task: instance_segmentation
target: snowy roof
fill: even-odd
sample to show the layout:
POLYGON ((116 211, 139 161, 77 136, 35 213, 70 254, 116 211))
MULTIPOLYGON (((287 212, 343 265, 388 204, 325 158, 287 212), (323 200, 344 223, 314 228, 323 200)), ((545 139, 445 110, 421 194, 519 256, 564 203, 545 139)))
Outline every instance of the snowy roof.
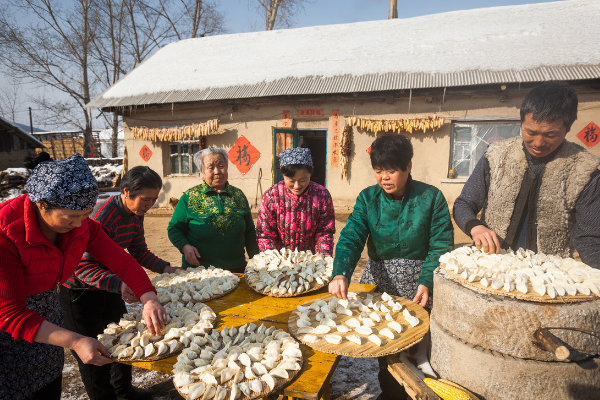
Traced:
MULTIPOLYGON (((98 132, 98 137, 100 141, 103 141, 112 140, 112 135, 113 131, 112 128, 105 128, 107 129, 103 129, 98 132)), ((117 139, 120 140, 124 140, 124 132, 122 127, 121 126, 118 130, 117 135, 117 139)))
POLYGON ((4 125, 9 130, 14 133, 18 135, 27 141, 33 144, 37 148, 44 148, 44 144, 36 138, 19 127, 22 124, 17 124, 4 118, 0 117, 0 124, 4 125))
POLYGON ((87 107, 119 107, 140 105, 290 95, 363 92, 419 88, 461 86, 500 83, 588 79, 600 78, 600 0, 572 0, 557 2, 458 11, 411 18, 215 36, 184 40, 165 46, 95 99, 87 107))

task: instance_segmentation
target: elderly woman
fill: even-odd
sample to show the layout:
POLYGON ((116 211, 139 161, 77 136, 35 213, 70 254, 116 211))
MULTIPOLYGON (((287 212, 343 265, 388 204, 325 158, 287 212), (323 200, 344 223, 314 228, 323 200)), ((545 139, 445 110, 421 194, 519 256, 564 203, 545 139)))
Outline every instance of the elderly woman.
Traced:
POLYGON ((228 154, 223 148, 210 147, 194 154, 194 162, 202 174, 204 182, 186 191, 180 198, 168 227, 168 236, 173 245, 179 249, 182 254, 182 267, 187 268, 191 266, 214 266, 236 272, 243 272, 246 264, 244 248, 250 258, 259 252, 256 240, 256 233, 248 202, 242 191, 228 183, 228 154))
MULTIPOLYGON (((377 138, 372 144, 370 158, 377 184, 363 190, 358 196, 354 209, 341 233, 336 249, 332 281, 329 285, 330 294, 346 299, 348 284, 367 241, 369 260, 361 279, 361 283, 378 285, 378 291, 410 299, 424 307, 430 304, 433 285, 433 272, 439 264, 439 256, 453 249, 453 228, 446 200, 440 190, 432 186, 412 179, 411 174, 413 149, 408 139, 400 135, 388 135, 377 138)), ((382 392, 381 399, 398 399, 403 391, 387 370, 387 364, 384 357, 380 361, 379 379, 382 392)))
POLYGON ((308 250, 329 255, 333 253, 333 236, 335 232, 335 223, 333 203, 328 190, 322 186, 310 180, 313 170, 313 164, 310 149, 306 148, 294 148, 283 151, 279 156, 280 167, 284 180, 274 185, 263 195, 259 212, 257 226, 258 243, 260 250, 287 248, 302 251, 308 250))
POLYGON ((96 202, 98 190, 96 181, 83 158, 77 154, 62 161, 48 161, 39 163, 41 159, 34 160, 28 167, 34 168, 26 184, 27 194, 0 204, 0 399, 59 399, 61 394, 61 378, 64 359, 63 348, 72 349, 85 364, 104 365, 111 362, 108 352, 98 340, 62 328, 62 314, 60 309, 58 288, 72 275, 86 251, 112 270, 127 284, 144 305, 144 319, 152 334, 160 332, 166 319, 166 313, 158 301, 155 290, 147 276, 135 259, 111 240, 99 223, 88 218, 96 202))
MULTIPOLYGON (((124 174, 121 183, 121 193, 97 204, 92 211, 91 217, 102 225, 105 231, 118 246, 128 251, 139 264, 152 271, 159 273, 171 273, 181 268, 173 267, 167 262, 154 255, 146 245, 144 230, 144 215, 155 203, 162 187, 162 181, 159 175, 147 166, 136 166, 124 174)), ((130 303, 137 300, 131 290, 116 274, 90 254, 86 253, 75 272, 63 285, 60 291, 61 306, 64 314, 65 327, 86 336, 95 337, 103 331, 110 322, 118 323, 123 314, 127 312, 124 300, 130 303)), ((75 352, 83 382, 90 399, 98 400, 119 398, 130 399, 152 398, 149 394, 144 394, 132 386, 132 366, 120 363, 101 366, 84 364, 75 352)))

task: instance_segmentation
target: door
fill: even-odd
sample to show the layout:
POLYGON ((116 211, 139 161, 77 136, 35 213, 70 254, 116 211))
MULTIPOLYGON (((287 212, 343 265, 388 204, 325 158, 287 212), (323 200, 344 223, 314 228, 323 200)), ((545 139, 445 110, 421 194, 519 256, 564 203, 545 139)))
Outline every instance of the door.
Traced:
POLYGON ((291 129, 272 128, 273 136, 273 142, 272 149, 273 147, 272 184, 274 184, 284 180, 279 168, 279 159, 278 155, 285 150, 289 148, 293 148, 297 146, 298 137, 297 130, 291 129))
POLYGON ((314 129, 316 130, 298 130, 298 147, 309 148, 312 156, 314 169, 311 180, 323 186, 326 186, 326 165, 327 153, 326 140, 327 130, 314 129))

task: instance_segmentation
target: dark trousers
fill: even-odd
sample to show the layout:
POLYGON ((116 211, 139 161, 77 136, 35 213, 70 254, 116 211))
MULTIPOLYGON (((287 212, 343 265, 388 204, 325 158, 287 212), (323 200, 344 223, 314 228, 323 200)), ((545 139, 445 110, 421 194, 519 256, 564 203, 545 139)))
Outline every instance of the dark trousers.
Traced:
MULTIPOLYGON (((96 338, 106 328, 108 324, 114 322, 118 323, 123 314, 127 312, 125 305, 120 294, 97 290, 73 290, 61 286, 60 291, 61 306, 64 316, 64 324, 65 328, 83 335, 96 338)), ((98 366, 83 363, 76 353, 72 352, 73 356, 77 359, 83 383, 90 400, 116 400, 117 396, 122 396, 132 389, 132 367, 124 364, 114 363, 98 366)))
POLYGON ((27 400, 50 400, 54 399, 56 400, 60 400, 61 396, 62 388, 62 375, 57 378, 39 390, 27 397, 27 400))
POLYGON ((378 357, 379 369, 378 377, 380 388, 382 392, 378 398, 381 400, 403 400, 410 399, 404 388, 391 374, 388 369, 387 357, 383 357, 378 357))

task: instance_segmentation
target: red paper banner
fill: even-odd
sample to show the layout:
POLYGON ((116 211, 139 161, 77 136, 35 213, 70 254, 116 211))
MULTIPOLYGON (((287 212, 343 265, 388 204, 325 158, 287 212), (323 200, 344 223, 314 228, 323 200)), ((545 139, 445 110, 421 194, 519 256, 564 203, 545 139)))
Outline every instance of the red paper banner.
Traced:
POLYGON ((297 116, 300 117, 312 117, 323 116, 324 114, 324 110, 322 109, 300 109, 298 110, 297 111, 297 116))
POLYGON ((290 127, 290 114, 289 110, 283 110, 283 127, 290 127))
POLYGON ((146 162, 148 162, 152 155, 152 151, 146 146, 148 145, 144 145, 141 149, 139 153, 142 159, 146 162))
POLYGON ((591 148, 597 144, 600 138, 600 130, 598 126, 593 122, 591 122, 577 134, 577 137, 587 146, 591 148))
POLYGON ((339 118, 339 111, 340 110, 336 109, 332 111, 332 132, 333 134, 331 163, 332 167, 338 167, 339 161, 339 143, 340 139, 339 118))
POLYGON ((234 164, 241 173, 245 175, 258 160, 260 157, 260 153, 244 136, 240 136, 228 153, 230 162, 234 164))

